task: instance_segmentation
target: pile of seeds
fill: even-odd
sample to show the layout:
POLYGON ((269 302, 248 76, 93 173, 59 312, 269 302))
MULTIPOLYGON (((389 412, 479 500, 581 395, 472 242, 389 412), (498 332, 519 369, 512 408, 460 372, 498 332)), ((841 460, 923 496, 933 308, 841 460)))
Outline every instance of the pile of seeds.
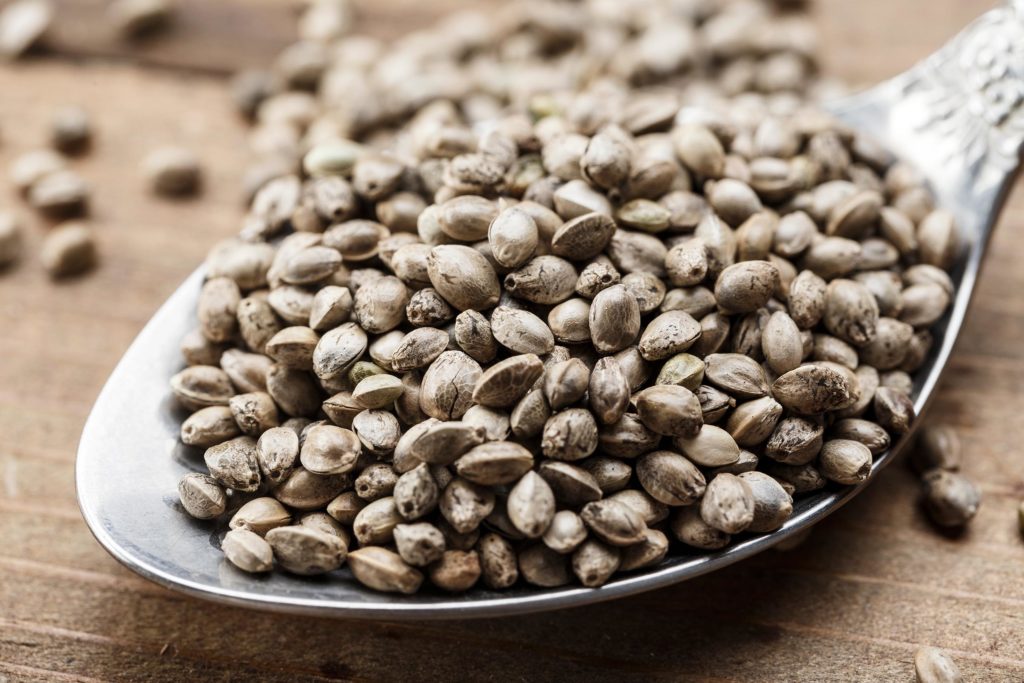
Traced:
POLYGON ((189 473, 178 485, 184 510, 203 520, 231 515, 223 547, 228 560, 243 570, 319 574, 347 565, 357 580, 376 590, 414 593, 425 580, 449 592, 527 584, 600 586, 615 574, 656 566, 669 554, 718 550, 742 535, 773 532, 790 519, 794 495, 865 481, 874 461, 914 420, 911 374, 923 363, 953 291, 947 269, 958 249, 951 215, 935 208, 918 174, 809 104, 796 87, 741 94, 707 87, 739 64, 759 75, 778 54, 810 68, 799 44, 750 45, 731 13, 786 24, 762 4, 736 3, 716 15, 681 15, 669 3, 625 21, 594 3, 520 5, 498 20, 452 20, 385 53, 357 38, 334 45, 334 67, 297 69, 288 91, 254 105, 260 138, 288 139, 303 150, 301 169, 259 181, 240 236, 213 249, 198 304, 198 327, 181 345, 188 366, 171 380, 172 393, 190 414, 181 427, 182 442, 203 450, 209 474, 189 473), (686 28, 693 52, 665 54, 686 28), (382 118, 355 116, 364 104, 382 118))

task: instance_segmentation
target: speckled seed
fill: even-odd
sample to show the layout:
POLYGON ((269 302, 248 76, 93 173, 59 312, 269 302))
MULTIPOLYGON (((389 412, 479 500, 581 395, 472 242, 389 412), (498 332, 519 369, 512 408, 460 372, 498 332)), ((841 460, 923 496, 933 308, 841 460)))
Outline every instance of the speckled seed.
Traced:
POLYGON ((485 585, 492 589, 501 589, 510 587, 517 581, 519 573, 514 549, 509 541, 496 533, 487 533, 482 536, 478 542, 476 549, 480 560, 481 577, 485 585))
POLYGON ((687 350, 694 344, 701 334, 701 325, 686 312, 679 310, 674 310, 663 313, 652 320, 644 330, 638 343, 638 348, 644 359, 652 361, 664 359, 687 350))
POLYGON ((399 524, 394 527, 393 534, 398 553, 405 562, 413 566, 424 567, 440 559, 445 551, 445 540, 443 535, 434 525, 427 523, 399 524))
POLYGON ((643 456, 637 461, 636 472, 639 481, 644 490, 654 498, 662 503, 672 506, 693 505, 705 492, 705 478, 697 467, 686 458, 670 451, 656 451, 643 456))
POLYGON ((788 308, 790 315, 796 324, 802 329, 809 329, 815 326, 824 316, 827 287, 826 281, 810 270, 803 270, 793 281, 790 286, 788 300, 788 308))
POLYGON ((479 486, 467 480, 460 478, 456 478, 444 489, 439 504, 439 508, 443 517, 458 533, 467 533, 476 529, 483 520, 493 511, 495 504, 495 495, 491 489, 479 486))
POLYGON ((793 511, 792 497, 778 481, 769 475, 759 471, 751 471, 738 474, 739 478, 749 486, 754 500, 754 519, 747 528, 748 532, 765 533, 774 531, 781 527, 791 516, 793 511))
POLYGON ((533 255, 538 243, 538 230, 535 222, 529 214, 516 207, 511 207, 504 210, 496 216, 489 226, 487 236, 494 258, 501 265, 508 268, 515 268, 525 263, 533 255))
POLYGON ((566 222, 555 232, 551 240, 551 249, 554 254, 573 261, 582 261, 595 257, 605 249, 616 230, 616 224, 608 214, 591 212, 581 215, 566 222))
POLYGON ((305 526, 285 526, 270 530, 265 537, 271 547, 275 558, 280 566, 290 572, 302 575, 313 575, 325 573, 340 567, 346 557, 347 549, 342 540, 336 536, 305 526))
POLYGON ((639 333, 641 325, 639 304, 623 285, 615 285, 599 292, 594 298, 590 310, 590 331, 594 346, 600 354, 608 354, 620 351, 633 343, 639 333))
POLYGON ((543 305, 551 305, 565 301, 572 296, 578 277, 576 269, 570 261, 558 256, 546 254, 532 258, 521 267, 505 276, 504 287, 506 292, 516 298, 543 305))
POLYGON ((277 318, 271 305, 267 300, 260 299, 253 297, 246 297, 239 302, 237 308, 237 315, 239 331, 248 348, 257 353, 263 353, 267 342, 281 329, 281 325, 277 318))
POLYGON ((823 442, 823 427, 815 421, 795 416, 790 416, 777 423, 766 445, 765 454, 777 462, 796 465, 805 464, 812 461, 817 455, 823 442))
POLYGON ((394 503, 397 511, 405 520, 413 520, 421 518, 436 507, 440 492, 436 482, 426 463, 422 463, 411 470, 401 475, 396 482, 393 492, 394 503))
POLYGON ((365 332, 355 323, 345 323, 324 334, 316 346, 313 356, 313 368, 318 378, 326 380, 333 379, 345 373, 355 361, 359 359, 366 350, 368 340, 365 332))
POLYGON ((604 541, 614 546, 628 546, 642 541, 647 527, 640 513, 621 502, 614 500, 608 499, 589 503, 583 507, 580 515, 587 528, 604 541))
POLYGON ((348 556, 348 564, 354 577, 361 583, 375 590, 386 592, 394 592, 412 594, 418 590, 423 580, 423 575, 405 563, 398 554, 381 547, 365 547, 351 552, 348 556))
POLYGON ((540 434, 551 412, 541 389, 530 390, 516 405, 510 415, 510 426, 514 434, 521 439, 529 438, 540 434))
POLYGON ((726 429, 733 437, 737 444, 744 447, 754 447, 764 442, 770 436, 783 412, 783 406, 768 396, 742 403, 730 415, 726 424, 726 429))
POLYGON ((776 400, 788 409, 807 415, 818 414, 846 406, 853 395, 853 388, 847 378, 835 368, 823 365, 803 365, 779 377, 772 385, 772 393, 776 400))
POLYGON ((693 238, 681 242, 670 248, 666 256, 665 267, 668 278, 673 285, 683 287, 693 286, 701 283, 707 275, 708 267, 707 255, 704 242, 698 238, 693 238))
POLYGON ((260 497, 249 501, 240 508, 232 517, 229 523, 231 529, 243 528, 262 536, 266 534, 271 529, 291 524, 291 513, 277 500, 270 497, 260 497))
POLYGON ((574 461, 582 459, 590 455, 596 450, 598 443, 598 429, 592 413, 588 410, 579 408, 570 408, 548 418, 544 426, 541 446, 545 456, 559 460, 574 461))
POLYGON ((204 455, 204 460, 212 476, 225 487, 244 492, 253 492, 259 488, 261 477, 256 455, 256 441, 250 436, 240 436, 207 449, 204 455))
POLYGON ((469 309, 484 310, 491 308, 499 301, 500 286, 494 269, 482 254, 474 249, 460 245, 441 245, 433 248, 428 259, 428 272, 431 284, 452 306, 461 311, 469 309))
POLYGON ((384 497, 369 503, 359 511, 353 522, 353 532, 360 545, 383 545, 389 543, 393 540, 393 531, 396 525, 401 524, 404 518, 399 514, 393 497, 384 497))
POLYGON ((490 321, 492 334, 498 342, 515 353, 543 355, 549 353, 554 346, 554 338, 551 331, 541 318, 528 311, 499 305, 492 313, 490 321))
POLYGON ((823 320, 826 328, 832 334, 858 347, 864 346, 873 340, 876 334, 879 317, 878 304, 871 292, 861 283, 853 280, 839 279, 829 283, 826 293, 825 310, 823 320))
POLYGON ((735 475, 724 473, 714 477, 708 484, 700 505, 700 517, 710 526, 728 534, 736 534, 746 529, 754 521, 754 500, 752 491, 746 482, 735 475))
POLYGON ((544 365, 535 353, 526 353, 508 358, 495 364, 481 374, 474 387, 472 397, 474 402, 489 407, 501 408, 515 405, 544 373, 544 365))
POLYGON ((480 577, 482 571, 478 554, 474 551, 452 550, 446 550, 439 561, 429 567, 429 573, 430 580, 435 586, 450 592, 463 592, 470 589, 480 577))
POLYGON ((591 300, 598 292, 619 282, 621 277, 613 264, 605 256, 593 260, 581 270, 575 286, 575 292, 581 296, 591 300))
POLYGON ((492 361, 497 351, 497 344, 492 334, 490 324, 486 317, 474 309, 461 312, 455 319, 454 334, 455 341, 464 352, 477 361, 486 363, 492 361))
POLYGON ((264 392, 254 392, 233 396, 229 401, 229 407, 235 420, 242 432, 251 436, 258 436, 267 430, 279 424, 278 410, 271 396, 264 392))
POLYGON ((293 326, 282 329, 265 342, 265 353, 279 363, 292 369, 311 371, 313 367, 313 354, 320 339, 319 335, 310 328, 303 326, 293 326))
POLYGON ((925 508, 933 522, 942 527, 961 527, 967 524, 976 514, 981 501, 981 493, 971 481, 958 473, 935 469, 927 472, 922 476, 925 508))
POLYGON ((178 403, 188 410, 198 410, 205 407, 217 405, 227 405, 229 400, 235 393, 228 375, 218 367, 198 365, 186 368, 172 377, 170 383, 171 389, 178 403))
POLYGON ((681 542, 690 546, 706 550, 714 550, 722 548, 730 543, 731 537, 723 532, 710 526, 701 518, 699 506, 694 505, 680 508, 674 511, 670 527, 673 535, 681 542))
POLYGON ((643 390, 632 397, 639 417, 646 427, 659 434, 670 436, 692 437, 698 434, 703 423, 702 413, 699 401, 693 393, 684 387, 676 385, 656 385, 643 390))
POLYGON ((548 483, 554 493, 555 498, 560 504, 575 507, 601 498, 603 493, 596 479, 586 469, 564 462, 548 460, 542 463, 538 472, 548 483))
POLYGON ((857 441, 842 439, 832 439, 823 444, 819 458, 821 473, 828 479, 837 483, 850 485, 859 483, 867 478, 871 471, 872 457, 871 451, 864 445, 857 441))
POLYGON ((178 490, 180 502, 187 513, 194 518, 203 520, 216 518, 224 512, 226 505, 226 496, 224 490, 214 477, 198 473, 188 473, 178 482, 178 490))
POLYGON ((553 307, 548 314, 547 321, 556 341, 568 344, 584 343, 590 341, 589 317, 590 313, 590 302, 582 298, 572 298, 553 307))

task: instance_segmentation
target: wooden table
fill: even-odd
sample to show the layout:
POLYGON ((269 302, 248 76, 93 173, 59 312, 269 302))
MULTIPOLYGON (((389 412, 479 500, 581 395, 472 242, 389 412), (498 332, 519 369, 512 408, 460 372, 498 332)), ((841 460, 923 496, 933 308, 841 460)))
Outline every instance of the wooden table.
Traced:
MULTIPOLYGON (((773 552, 690 583, 599 606, 503 620, 388 624, 278 616, 202 603, 148 583, 120 567, 92 540, 77 512, 73 479, 74 452, 83 422, 104 379, 140 327, 214 242, 238 228, 245 133, 232 112, 221 78, 237 66, 264 63, 289 38, 293 6, 271 0, 184 0, 180 29, 147 47, 130 51, 95 28, 102 1, 64 2, 54 56, 0 68, 0 165, 43 141, 46 122, 55 105, 77 102, 93 113, 99 130, 95 153, 74 164, 95 187, 95 221, 103 257, 102 269, 74 283, 51 284, 32 257, 0 277, 0 681, 154 680, 336 680, 340 679, 910 681, 913 653, 921 643, 948 648, 970 681, 1024 681, 1024 543, 1016 531, 1015 509, 1023 494, 1024 395, 1024 268, 1024 199, 1013 200, 998 232, 966 327, 932 417, 957 426, 966 444, 966 472, 982 486, 985 503, 963 538, 936 534, 915 505, 917 481, 902 465, 893 466, 855 502, 829 520, 796 552, 773 552), (201 150, 207 169, 203 199, 174 204, 147 198, 137 170, 140 158, 153 146, 174 140, 201 150), (212 16, 247 40, 222 43, 225 29, 212 16)), ((907 67, 992 3, 984 0, 825 0, 819 10, 828 71, 855 81, 870 82, 907 67)), ((438 11, 438 3, 366 3, 370 28, 392 33, 438 11)), ((5 188, 0 204, 22 206, 5 188)), ((34 255, 41 231, 33 229, 29 252, 34 255)))

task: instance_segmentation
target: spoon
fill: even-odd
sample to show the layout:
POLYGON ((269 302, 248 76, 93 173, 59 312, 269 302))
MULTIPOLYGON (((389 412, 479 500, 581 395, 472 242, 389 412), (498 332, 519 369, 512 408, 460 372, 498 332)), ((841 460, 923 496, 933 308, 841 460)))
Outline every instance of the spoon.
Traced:
MULTIPOLYGON (((202 268, 188 278, 153 317, 123 357, 103 389, 86 424, 79 447, 76 471, 78 498, 85 521, 101 545, 123 564, 148 579, 188 594, 225 603, 287 612, 350 617, 390 619, 456 618, 507 615, 589 604, 666 586, 719 569, 760 552, 824 519, 863 490, 909 441, 906 435, 889 451, 875 459, 869 479, 855 487, 830 488, 797 498, 791 519, 775 533, 750 536, 718 552, 683 554, 676 551, 654 568, 617 577, 600 588, 565 587, 546 590, 520 584, 501 593, 480 588, 455 596, 428 591, 410 597, 377 593, 358 584, 344 568, 333 577, 300 578, 279 571, 267 576, 246 575, 229 564, 217 548, 226 523, 198 522, 180 511, 175 485, 183 474, 200 469, 201 454, 179 443, 180 414, 170 397, 167 380, 180 369, 178 341, 194 324, 195 306, 203 278, 202 268)), ((922 171, 935 192, 938 204, 954 214, 964 246, 951 274, 957 290, 951 308, 934 329, 936 344, 915 379, 914 404, 919 415, 929 402, 962 325, 992 228, 1016 173, 1024 135, 1024 0, 1015 0, 982 16, 931 57, 890 81, 830 107, 842 121, 867 134, 922 171)))

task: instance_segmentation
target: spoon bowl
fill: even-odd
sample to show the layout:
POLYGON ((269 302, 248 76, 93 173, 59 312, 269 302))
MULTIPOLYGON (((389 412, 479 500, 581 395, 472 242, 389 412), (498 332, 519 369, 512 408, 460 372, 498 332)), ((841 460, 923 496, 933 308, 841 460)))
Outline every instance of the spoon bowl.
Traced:
MULTIPOLYGON (((601 588, 570 587, 541 589, 521 584, 501 592, 478 588, 459 596, 428 590, 412 596, 375 593, 356 582, 345 568, 324 577, 300 578, 279 571, 265 576, 248 575, 232 567, 218 550, 227 522, 193 520, 180 509, 175 484, 185 473, 202 470, 202 452, 184 446, 178 439, 182 414, 172 405, 167 380, 181 368, 178 340, 195 325, 195 307, 203 278, 201 269, 192 274, 153 317, 123 357, 100 394, 82 435, 76 466, 77 492, 82 513, 95 538, 121 563, 148 579, 188 594, 225 603, 272 610, 351 618, 410 619, 500 616, 590 604, 666 586, 719 569, 760 552, 826 518, 865 488, 910 440, 908 434, 875 459, 869 478, 856 487, 831 486, 795 499, 793 516, 773 534, 743 535, 720 552, 674 551, 659 566, 613 578, 601 588)), ((936 341, 923 367, 915 374, 914 405, 920 415, 932 396, 960 331, 991 231, 1015 173, 1024 132, 1024 114, 1001 98, 1000 83, 1022 88, 1024 63, 1017 51, 1024 42, 1021 2, 986 13, 931 58, 892 80, 832 107, 837 116, 856 130, 867 133, 921 171, 935 192, 937 203, 954 214, 963 244, 951 275, 957 291, 951 307, 933 329, 936 341)), ((245 502, 235 495, 232 508, 245 502)))

